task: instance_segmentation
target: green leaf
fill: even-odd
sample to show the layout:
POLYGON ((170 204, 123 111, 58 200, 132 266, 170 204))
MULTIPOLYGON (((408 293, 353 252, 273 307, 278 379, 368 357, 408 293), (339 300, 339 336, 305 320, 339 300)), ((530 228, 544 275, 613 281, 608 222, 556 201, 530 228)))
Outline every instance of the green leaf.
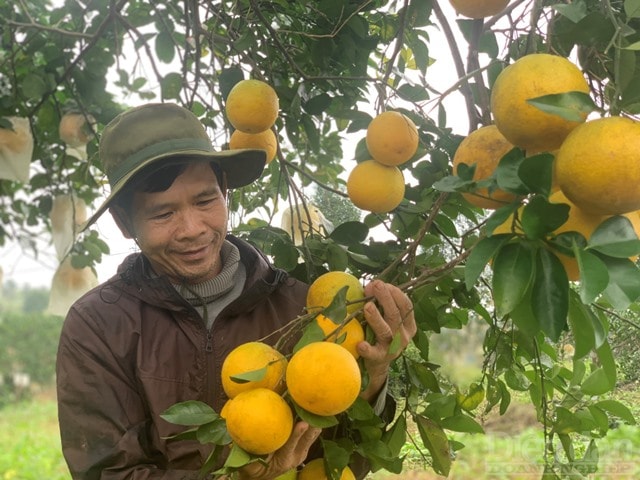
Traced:
POLYGON ((469 180, 464 180, 457 176, 447 176, 433 183, 433 188, 438 191, 443 192, 449 192, 449 193, 468 190, 471 185, 472 187, 473 182, 469 180))
POLYGON ((553 176, 553 171, 554 155, 547 153, 543 153, 524 158, 518 170, 518 174, 522 181, 532 193, 539 193, 548 196, 551 191, 553 176))
POLYGON ((588 304, 596 300, 599 294, 605 290, 609 282, 609 276, 607 268, 605 264, 599 257, 588 252, 575 248, 574 254, 578 263, 580 274, 580 297, 583 303, 588 304))
POLYGON ((495 258, 493 264, 493 271, 492 284, 494 303, 496 308, 496 312, 499 318, 509 313, 519 304, 530 284, 533 272, 533 256, 531 250, 518 243, 506 244, 502 249, 500 249, 495 258))
POLYGON ((566 434, 578 431, 580 430, 581 423, 579 419, 570 411, 562 406, 558 406, 555 410, 556 417, 552 425, 553 427, 553 431, 558 434, 566 434))
POLYGON ((640 0, 624 0, 624 10, 627 18, 640 18, 640 0))
POLYGON ((593 323, 596 319, 592 319, 593 314, 581 301, 578 297, 575 292, 571 292, 570 296, 568 316, 568 324, 574 338, 575 343, 574 360, 586 357, 595 347, 595 333, 593 323))
POLYGON ((158 59, 164 63, 169 64, 172 62, 175 57, 175 45, 172 37, 170 33, 166 31, 160 31, 156 37, 155 42, 155 49, 158 59))
POLYGON ((604 295, 616 310, 625 310, 640 297, 640 271, 634 263, 627 259, 619 259, 608 257, 602 258, 607 267, 609 275, 609 286, 604 290, 604 295))
POLYGON ((163 98, 168 99, 178 99, 182 88, 183 82, 183 76, 179 73, 169 73, 161 79, 161 86, 162 94, 163 98))
POLYGON ((332 427, 338 424, 338 419, 334 416, 321 416, 310 412, 306 410, 294 403, 294 408, 299 418, 314 427, 321 428, 327 428, 332 427))
POLYGON ((556 204, 548 202, 544 196, 540 195, 535 195, 522 210, 521 221, 522 228, 528 238, 533 239, 543 238, 547 234, 555 230, 567 221, 570 207, 565 204, 556 204))
POLYGON ((611 389, 615 387, 617 380, 617 372, 616 361, 613 354, 610 344, 608 342, 604 342, 596 351, 598 356, 599 362, 603 369, 609 381, 611 389))
POLYGON ((297 266, 299 257, 299 252, 292 243, 278 238, 273 243, 271 252, 274 258, 275 265, 287 271, 292 271, 297 266))
POLYGON ((370 229, 364 223, 357 221, 348 221, 350 222, 345 222, 337 226, 331 233, 329 237, 337 243, 348 246, 359 244, 366 240, 370 229))
POLYGON ((539 248, 536 260, 536 268, 532 290, 532 308, 534 315, 538 318, 543 332, 553 341, 558 341, 562 332, 566 328, 569 298, 569 284, 566 272, 563 266, 556 256, 544 248, 539 248))
POLYGON ((474 419, 468 415, 458 414, 453 416, 447 417, 441 420, 440 424, 443 428, 454 431, 466 433, 484 433, 482 426, 474 419))
POLYGON ((615 400, 607 399, 609 400, 603 400, 595 403, 593 406, 603 410, 619 418, 628 424, 635 425, 636 421, 633 414, 629 408, 620 402, 615 400))
POLYGON ((557 115, 567 120, 577 122, 582 122, 588 114, 597 109, 597 107, 588 93, 576 91, 546 95, 527 100, 528 103, 545 112, 550 114, 557 115))
POLYGON ((623 216, 613 216, 603 221, 592 234, 588 241, 588 248, 592 249, 609 256, 619 258, 626 258, 640 254, 640 242, 629 219, 623 216))
POLYGON ((413 102, 419 102, 424 101, 429 99, 428 90, 421 85, 412 85, 405 83, 398 88, 397 92, 400 97, 408 101, 413 102))
POLYGON ((504 242, 508 240, 508 236, 491 236, 482 239, 472 247, 471 252, 466 262, 464 273, 465 279, 465 286, 469 291, 473 288, 479 277, 492 257, 493 257, 503 244, 504 242))
POLYGON ((306 112, 311 115, 319 115, 326 111, 331 105, 332 99, 327 93, 323 93, 311 98, 307 101, 303 103, 303 107, 306 112))
POLYGON ((510 315, 510 316, 517 328, 529 336, 533 337, 539 333, 541 329, 540 323, 536 315, 534 315, 532 307, 532 290, 530 287, 525 293, 521 301, 513 310, 510 315))
POLYGON ((449 475, 451 467, 452 461, 451 451, 448 439, 444 431, 440 426, 430 419, 419 414, 415 419, 422 440, 424 445, 430 452, 432 459, 432 467, 436 473, 445 477, 449 475))
POLYGON ((239 447, 236 443, 232 443, 230 451, 228 456, 224 464, 225 467, 236 469, 246 465, 251 462, 252 458, 246 451, 239 447))
POLYGON ((219 418, 218 414, 206 403, 192 400, 175 404, 170 407, 159 415, 166 421, 174 424, 191 426, 196 425, 203 425, 214 421, 219 418))
POLYGON ((519 204, 513 203, 495 210, 486 221, 486 230, 488 235, 492 235, 496 228, 500 226, 510 219, 519 208, 519 204))
POLYGON ((234 86, 239 82, 244 79, 244 75, 243 71, 240 67, 236 66, 231 66, 233 67, 226 68, 221 71, 218 77, 218 82, 220 89, 221 97, 226 101, 229 93, 234 86))
POLYGON ((326 257, 328 266, 330 270, 334 270, 345 271, 348 265, 349 256, 344 248, 335 243, 329 243, 326 248, 326 257))
POLYGON ((268 365, 264 367, 256 370, 245 372, 230 376, 230 378, 233 382, 241 384, 248 383, 254 381, 259 381, 263 379, 267 372, 268 365))
POLYGON ((24 96, 28 99, 38 99, 42 98, 47 91, 47 87, 44 81, 40 76, 33 74, 27 74, 23 79, 22 77, 20 84, 20 88, 24 96))
POLYGON ((402 448, 406 444, 407 430, 407 424, 405 416, 401 414, 393 424, 383 435, 382 439, 387 445, 392 456, 399 456, 402 448))
POLYGON ((551 7, 562 15, 567 18, 574 23, 577 23, 587 15, 587 6, 584 1, 580 0, 576 0, 570 4, 556 4, 551 7))
POLYGON ((471 412, 484 400, 485 396, 485 391, 482 384, 473 381, 470 385, 468 390, 466 394, 460 394, 456 395, 456 399, 459 406, 464 410, 471 412))
POLYGON ((495 170, 495 174, 498 186, 503 190, 520 195, 526 195, 529 191, 528 187, 525 185, 519 175, 519 170, 524 160, 524 152, 518 148, 514 148, 503 156, 495 170))
POLYGON ((601 395, 610 391, 612 387, 606 374, 603 368, 599 367, 590 374, 583 382, 581 386, 581 391, 587 395, 601 395))
POLYGON ((227 445, 232 441, 226 429, 226 423, 223 418, 218 418, 217 420, 201 426, 197 429, 196 438, 200 443, 205 444, 207 443, 219 445, 227 445))

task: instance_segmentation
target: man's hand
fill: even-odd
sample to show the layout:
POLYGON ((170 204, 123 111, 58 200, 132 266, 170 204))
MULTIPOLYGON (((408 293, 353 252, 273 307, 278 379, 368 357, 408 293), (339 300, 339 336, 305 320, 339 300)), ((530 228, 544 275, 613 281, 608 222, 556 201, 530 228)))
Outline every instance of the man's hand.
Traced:
POLYGON ((412 301, 400 289, 393 285, 378 280, 374 281, 365 286, 365 295, 374 297, 377 302, 378 306, 372 301, 368 302, 364 305, 364 313, 365 319, 375 334, 375 340, 374 344, 364 341, 359 343, 357 349, 363 359, 366 370, 369 376, 369 383, 361 395, 365 400, 370 401, 377 395, 385 384, 391 363, 399 357, 417 331, 412 301), (393 340, 398 335, 399 337, 398 348, 390 352, 390 346, 393 340))
POLYGON ((267 460, 266 465, 256 462, 245 466, 239 472, 238 480, 271 480, 280 475, 298 466, 306 459, 309 449, 321 433, 321 429, 312 427, 305 422, 297 422, 290 437, 283 447, 272 454, 267 460))

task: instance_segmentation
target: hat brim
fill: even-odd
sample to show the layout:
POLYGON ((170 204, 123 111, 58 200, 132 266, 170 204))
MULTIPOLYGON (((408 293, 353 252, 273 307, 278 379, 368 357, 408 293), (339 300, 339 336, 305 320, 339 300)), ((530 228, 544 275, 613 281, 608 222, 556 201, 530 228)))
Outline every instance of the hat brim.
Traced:
POLYGON ((263 172, 266 162, 266 151, 259 149, 237 149, 212 152, 204 152, 200 150, 187 150, 180 152, 173 152, 169 155, 162 155, 150 158, 138 165, 119 180, 105 200, 89 219, 80 228, 81 233, 94 223, 110 206, 113 200, 136 173, 148 166, 159 161, 177 157, 210 160, 217 164, 226 177, 227 188, 231 189, 243 187, 257 180, 263 172))

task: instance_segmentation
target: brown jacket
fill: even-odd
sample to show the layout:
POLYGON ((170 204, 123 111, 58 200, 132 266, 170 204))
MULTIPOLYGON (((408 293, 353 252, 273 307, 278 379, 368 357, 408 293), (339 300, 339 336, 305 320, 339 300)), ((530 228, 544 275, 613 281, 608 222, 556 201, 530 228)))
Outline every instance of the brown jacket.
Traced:
POLYGON ((219 412, 226 399, 220 382, 220 369, 225 356, 239 344, 260 339, 273 344, 277 339, 272 333, 303 312, 307 286, 270 265, 262 254, 245 242, 230 236, 229 240, 238 246, 247 272, 247 280, 242 295, 223 310, 208 332, 195 309, 182 298, 165 278, 149 278, 144 275, 143 258, 139 253, 127 257, 118 270, 118 274, 77 301, 69 311, 62 330, 57 359, 57 382, 60 426, 63 452, 74 479, 167 479, 195 479, 210 449, 192 441, 167 441, 167 437, 185 429, 160 419, 160 414, 173 404, 189 400, 199 400, 207 403, 219 412))

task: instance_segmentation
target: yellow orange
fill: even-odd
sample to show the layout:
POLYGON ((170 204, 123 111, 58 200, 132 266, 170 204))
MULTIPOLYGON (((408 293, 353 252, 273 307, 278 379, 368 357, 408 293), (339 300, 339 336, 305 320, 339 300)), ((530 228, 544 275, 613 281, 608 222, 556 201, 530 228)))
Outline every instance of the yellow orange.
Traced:
POLYGON ((367 129, 366 138, 366 144, 369 152, 374 160, 388 166, 398 166, 408 161, 417 151, 419 138, 417 128, 413 121, 408 117, 400 112, 392 111, 385 111, 374 118, 370 123, 367 129))
POLYGON ((584 210, 596 214, 606 214, 611 215, 628 213, 640 209, 640 136, 640 122, 626 118, 614 116, 589 121, 576 128, 567 138, 558 151, 555 164, 555 177, 560 188, 570 200, 584 210))
POLYGON ((225 417, 227 430, 233 442, 246 451, 253 454, 262 455, 272 453, 284 445, 291 434, 293 427, 293 413, 291 408, 281 396, 271 390, 264 388, 257 388, 239 394, 229 402, 225 410, 225 417))
POLYGON ((450 0, 451 4, 458 13, 467 17, 477 19, 495 15, 505 9, 509 2, 509 0, 450 0))
POLYGON ((359 354, 357 351, 357 345, 365 339, 364 329, 359 321, 354 317, 345 324, 336 324, 329 318, 319 313, 315 320, 324 333, 326 338, 325 341, 330 341, 339 344, 353 355, 358 360, 359 354))
POLYGON ((284 381, 287 362, 286 358, 272 346, 262 342, 255 341, 242 344, 233 349, 225 359, 222 366, 221 375, 223 389, 229 398, 233 398, 242 392, 261 387, 283 394, 285 387, 284 381), (264 375, 258 380, 240 382, 233 379, 233 377, 257 371, 257 376, 264 375))
POLYGON ((405 184, 402 172, 396 166, 386 166, 374 160, 366 160, 356 165, 349 174, 347 181, 347 194, 354 205, 361 209, 376 213, 387 213, 395 209, 403 201, 405 190, 405 184))
POLYGON ((307 310, 311 312, 320 310, 330 305, 338 291, 345 287, 348 287, 346 293, 347 313, 352 313, 361 308, 364 304, 358 301, 364 299, 364 289, 359 279, 350 273, 341 271, 329 271, 317 277, 310 285, 307 293, 306 302, 307 310))
MULTIPOLYGON (((323 458, 317 458, 306 463, 298 473, 297 480, 328 480, 329 478, 326 471, 323 458)), ((355 476, 349 466, 346 466, 341 473, 340 480, 355 480, 355 476)))
POLYGON ((259 133, 271 128, 277 119, 279 110, 279 100, 276 92, 268 83, 255 79, 245 79, 237 83, 231 90, 226 100, 225 110, 227 118, 233 127, 246 133, 259 133))
POLYGON ((229 149, 261 149, 266 151, 267 155, 266 164, 270 163, 276 156, 278 145, 276 136, 272 129, 268 129, 257 133, 246 133, 239 130, 234 130, 229 141, 229 149))
POLYGON ((346 349, 335 343, 322 341, 308 344, 293 354, 289 361, 286 374, 286 380, 289 394, 296 404, 309 412, 323 416, 335 415, 345 411, 351 406, 358 396, 361 388, 361 375, 357 361, 346 349))
POLYGON ((584 76, 578 67, 566 58, 560 56, 542 53, 534 53, 520 58, 503 70, 496 79, 491 92, 491 108, 496 126, 509 142, 526 150, 537 151, 551 151, 557 149, 570 132, 586 119, 586 114, 581 114, 582 121, 568 120, 558 115, 546 112, 528 103, 528 100, 547 95, 577 91, 589 94, 589 86, 584 76))
MULTIPOLYGON (((493 174, 503 156, 515 147, 503 136, 495 125, 488 125, 480 128, 472 132, 462 140, 454 155, 453 162, 453 172, 457 173, 460 164, 465 164, 471 166, 475 165, 473 180, 477 181, 486 179, 493 174)), ((462 194, 468 202, 478 207, 488 209, 495 209, 513 201, 517 198, 514 194, 498 189, 490 191, 486 188, 480 188, 475 193, 466 192, 462 194)))

